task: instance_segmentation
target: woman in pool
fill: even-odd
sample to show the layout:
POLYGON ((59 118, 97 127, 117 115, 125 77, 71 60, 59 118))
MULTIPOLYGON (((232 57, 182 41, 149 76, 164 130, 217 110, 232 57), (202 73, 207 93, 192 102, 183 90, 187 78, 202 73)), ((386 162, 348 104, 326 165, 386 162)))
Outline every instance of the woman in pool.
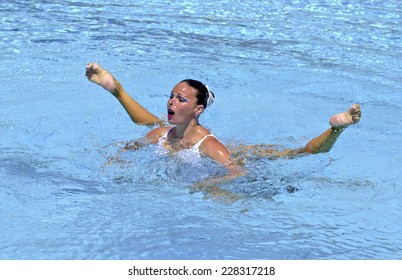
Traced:
MULTIPOLYGON (((163 121, 158 118, 143 107, 127 94, 119 82, 111 74, 96 63, 89 63, 86 67, 86 77, 92 82, 101 86, 115 96, 135 123, 141 125, 152 125, 159 124, 160 126, 149 132, 145 137, 149 143, 159 145, 169 152, 176 153, 187 151, 197 156, 204 155, 227 167, 233 175, 238 176, 241 172, 232 159, 229 150, 220 141, 198 122, 199 115, 214 102, 214 94, 201 82, 189 79, 179 82, 173 89, 167 102, 167 108, 168 122, 173 126, 163 126, 163 121)), ((332 147, 339 136, 347 126, 357 123, 360 119, 361 114, 359 104, 354 104, 348 111, 330 117, 330 123, 331 127, 319 136, 313 139, 300 149, 276 150, 273 146, 261 145, 239 146, 233 151, 237 154, 243 152, 273 157, 292 156, 328 152, 332 147)), ((136 148, 136 144, 132 143, 132 145, 128 144, 127 148, 136 148)))

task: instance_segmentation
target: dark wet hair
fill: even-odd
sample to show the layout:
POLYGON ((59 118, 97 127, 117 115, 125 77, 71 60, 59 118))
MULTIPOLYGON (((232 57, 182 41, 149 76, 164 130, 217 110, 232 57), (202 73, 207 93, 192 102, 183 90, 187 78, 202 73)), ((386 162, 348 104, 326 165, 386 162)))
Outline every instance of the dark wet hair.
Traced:
POLYGON ((182 81, 180 81, 185 83, 193 88, 197 90, 197 97, 196 95, 197 101, 197 105, 203 105, 205 109, 206 107, 211 105, 213 101, 215 96, 214 96, 213 92, 210 91, 206 85, 199 81, 191 79, 186 79, 182 81))

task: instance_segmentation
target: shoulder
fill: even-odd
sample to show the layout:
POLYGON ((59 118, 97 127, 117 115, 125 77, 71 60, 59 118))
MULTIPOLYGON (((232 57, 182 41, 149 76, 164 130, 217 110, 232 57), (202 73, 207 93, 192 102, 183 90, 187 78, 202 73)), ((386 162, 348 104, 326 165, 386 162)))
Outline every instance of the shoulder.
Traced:
POLYGON ((171 129, 171 127, 166 126, 168 127, 163 126, 165 127, 159 127, 151 131, 145 136, 150 142, 154 144, 158 142, 161 137, 171 129))
POLYGON ((207 156, 216 161, 220 163, 223 163, 228 161, 230 157, 230 153, 226 147, 214 136, 210 133, 204 140, 201 144, 200 147, 203 153, 207 156))

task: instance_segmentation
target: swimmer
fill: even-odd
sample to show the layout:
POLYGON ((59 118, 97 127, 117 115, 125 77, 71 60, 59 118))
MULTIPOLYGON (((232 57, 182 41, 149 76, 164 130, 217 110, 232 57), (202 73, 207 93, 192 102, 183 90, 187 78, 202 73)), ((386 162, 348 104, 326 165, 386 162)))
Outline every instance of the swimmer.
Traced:
POLYGON ((195 145, 199 148, 200 153, 222 164, 226 164, 230 158, 230 154, 226 147, 214 136, 207 129, 200 125, 198 119, 205 109, 213 104, 214 95, 205 85, 198 81, 189 79, 181 81, 173 89, 167 102, 167 111, 168 121, 171 127, 163 126, 163 122, 128 95, 119 82, 107 71, 98 64, 94 63, 89 63, 86 68, 86 75, 89 80, 101 86, 114 95, 125 109, 134 123, 141 125, 153 125, 157 124, 162 125, 157 128, 149 132, 145 137, 151 144, 160 144, 172 154, 184 149, 190 149, 195 145))
MULTIPOLYGON (((215 96, 206 85, 198 81, 189 79, 181 81, 172 89, 167 104, 168 123, 172 126, 164 126, 164 122, 146 109, 130 96, 116 79, 106 70, 96 63, 88 63, 86 67, 86 76, 89 81, 99 85, 114 95, 126 111, 134 123, 141 125, 160 125, 148 133, 144 138, 151 144, 156 144, 171 153, 178 153, 184 150, 190 150, 197 156, 201 155, 206 156, 228 168, 230 172, 223 180, 241 176, 244 172, 224 144, 219 141, 210 131, 201 125, 198 120, 200 115, 213 103, 215 96)), ((361 113, 359 104, 355 104, 345 112, 334 115, 330 119, 330 128, 320 135, 307 143, 304 147, 297 149, 277 149, 271 145, 248 145, 236 147, 232 150, 232 154, 251 153, 262 156, 277 157, 293 157, 304 154, 312 154, 329 152, 340 135, 348 126, 355 124, 360 121, 361 113)), ((209 189, 212 184, 218 183, 217 178, 211 178, 211 181, 204 183, 209 189)), ((138 148, 139 142, 131 145, 138 148)), ((131 148, 129 143, 127 149, 131 148)))

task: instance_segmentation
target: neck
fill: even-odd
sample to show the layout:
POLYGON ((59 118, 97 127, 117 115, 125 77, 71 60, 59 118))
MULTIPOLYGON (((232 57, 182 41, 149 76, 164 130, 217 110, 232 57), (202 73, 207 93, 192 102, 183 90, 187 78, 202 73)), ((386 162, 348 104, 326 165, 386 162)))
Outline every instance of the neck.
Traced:
POLYGON ((176 125, 175 130, 175 136, 179 139, 187 138, 188 137, 196 132, 197 128, 199 125, 198 120, 194 119, 192 119, 189 123, 182 125, 176 125))

